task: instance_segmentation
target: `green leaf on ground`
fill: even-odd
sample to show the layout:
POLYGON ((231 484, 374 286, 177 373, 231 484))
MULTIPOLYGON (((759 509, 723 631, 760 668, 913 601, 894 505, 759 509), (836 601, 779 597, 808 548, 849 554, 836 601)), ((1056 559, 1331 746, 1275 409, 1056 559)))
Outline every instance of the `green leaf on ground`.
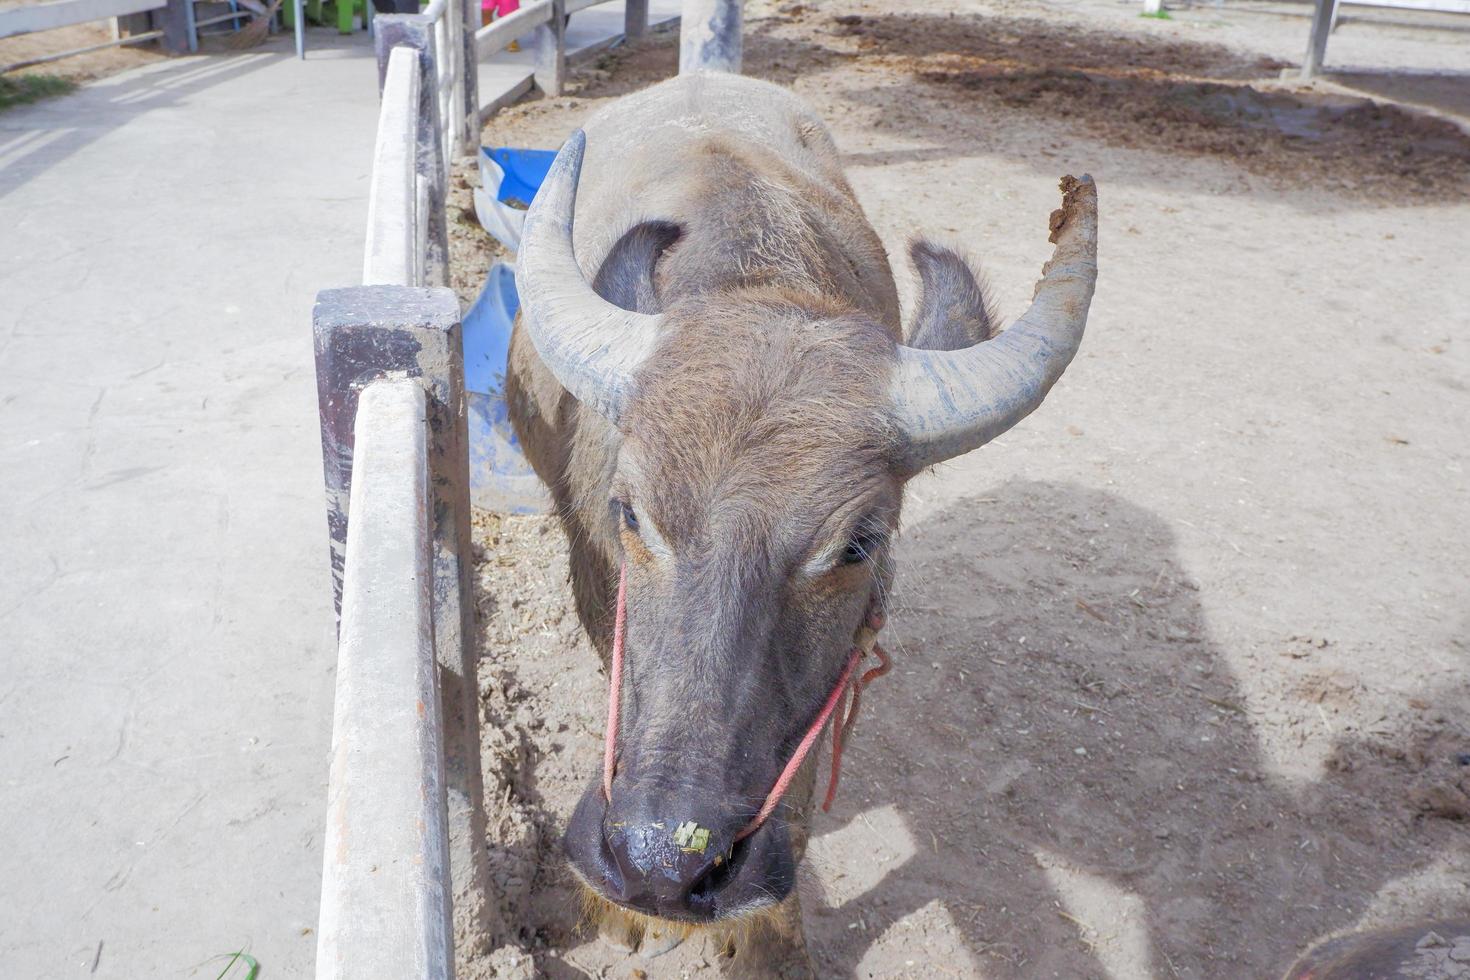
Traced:
POLYGON ((241 950, 231 954, 222 954, 230 957, 224 968, 217 976, 215 980, 224 980, 238 962, 245 966, 246 970, 243 976, 237 975, 230 980, 256 980, 260 970, 258 960, 241 950))

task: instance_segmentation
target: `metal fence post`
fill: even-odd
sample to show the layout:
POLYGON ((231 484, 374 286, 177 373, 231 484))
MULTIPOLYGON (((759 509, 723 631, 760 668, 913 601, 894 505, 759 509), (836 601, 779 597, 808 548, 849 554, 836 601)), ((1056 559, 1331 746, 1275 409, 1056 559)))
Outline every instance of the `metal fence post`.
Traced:
POLYGON ((648 23, 648 0, 625 0, 625 18, 624 33, 626 38, 631 41, 641 38, 647 33, 648 23))
POLYGON ((1316 75, 1322 68, 1325 58, 1325 53, 1332 24, 1335 18, 1335 9, 1337 0, 1316 0, 1309 43, 1301 73, 1301 78, 1308 79, 1316 75))
POLYGON ((434 20, 421 15, 383 15, 378 16, 374 42, 377 59, 380 95, 386 76, 388 59, 394 46, 408 46, 418 51, 420 66, 419 134, 417 140, 417 171, 427 190, 427 239, 425 247, 424 284, 432 286, 443 286, 448 284, 448 247, 446 203, 448 170, 443 151, 443 122, 440 118, 437 58, 434 43, 434 20))
POLYGON ((538 27, 535 32, 535 83, 548 98, 562 95, 566 73, 565 31, 566 25, 565 0, 551 0, 551 17, 549 22, 538 27))
POLYGON ((445 781, 456 934, 488 939, 488 854, 479 747, 477 667, 478 656, 471 574, 467 416, 459 303, 452 290, 391 286, 363 286, 321 291, 312 315, 334 587, 339 609, 347 534, 358 392, 364 383, 394 372, 421 379, 429 395, 430 444, 429 461, 433 508, 433 623, 444 731, 445 781))

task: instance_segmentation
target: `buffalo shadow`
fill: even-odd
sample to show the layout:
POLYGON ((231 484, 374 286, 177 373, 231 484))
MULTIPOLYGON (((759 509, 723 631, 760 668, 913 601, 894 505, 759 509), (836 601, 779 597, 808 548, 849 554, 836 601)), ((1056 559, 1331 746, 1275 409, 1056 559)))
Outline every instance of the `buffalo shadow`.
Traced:
MULTIPOLYGON (((911 855, 866 892, 832 909, 819 894, 805 900, 808 935, 820 976, 854 976, 870 947, 887 927, 938 899, 987 976, 1108 976, 1048 879, 1038 855, 1099 879, 1142 900, 1153 974, 1184 978, 1271 977, 1325 932, 1352 926, 1387 882, 1467 851, 1464 825, 1423 813, 1425 780, 1455 779, 1454 752, 1470 746, 1464 727, 1467 688, 1449 691, 1420 726, 1381 738, 1339 737, 1322 779, 1293 787, 1267 772, 1248 703, 1214 640, 1166 521, 1118 496, 1070 483, 1011 481, 982 498, 961 499, 905 532, 888 638, 896 672, 868 693, 832 819, 845 826, 886 803, 899 814, 915 844, 911 855)), ((1443 916, 1470 914, 1470 899, 1425 912, 1443 916)), ((832 825, 820 819, 813 836, 820 838, 832 825)))

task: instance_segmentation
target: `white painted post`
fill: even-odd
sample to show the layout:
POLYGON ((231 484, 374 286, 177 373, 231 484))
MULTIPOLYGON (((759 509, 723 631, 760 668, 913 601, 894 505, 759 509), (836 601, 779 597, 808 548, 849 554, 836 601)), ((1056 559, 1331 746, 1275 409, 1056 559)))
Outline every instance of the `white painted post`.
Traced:
POLYGON ((1316 0, 1308 48, 1304 60, 1301 72, 1302 79, 1310 79, 1322 70, 1328 38, 1335 15, 1336 0, 1316 0))
POLYGON ((681 16, 680 61, 680 74, 697 71, 723 71, 737 74, 741 72, 743 50, 742 33, 742 0, 684 0, 681 16))
POLYGON ((550 98, 562 95, 566 73, 565 30, 566 17, 564 0, 550 0, 550 20, 536 29, 534 37, 536 65, 534 75, 536 85, 550 98))
POLYGON ((431 525, 425 390, 416 380, 375 380, 361 394, 357 407, 351 500, 342 597, 316 980, 357 980, 394 977, 445 980, 453 976, 448 840, 432 605, 431 525))
POLYGON ((1157 17, 1162 11, 1162 0, 1143 0, 1143 13, 1147 16, 1157 17))

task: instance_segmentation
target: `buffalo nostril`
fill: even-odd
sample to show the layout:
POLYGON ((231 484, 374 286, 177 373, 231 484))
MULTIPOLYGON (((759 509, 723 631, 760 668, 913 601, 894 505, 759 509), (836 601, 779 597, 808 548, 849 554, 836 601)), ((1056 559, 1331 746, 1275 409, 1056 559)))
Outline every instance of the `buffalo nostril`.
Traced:
POLYGON ((733 845, 728 854, 718 855, 691 885, 687 898, 691 911, 698 913, 713 909, 716 895, 735 879, 741 866, 749 852, 748 838, 742 838, 733 845))

